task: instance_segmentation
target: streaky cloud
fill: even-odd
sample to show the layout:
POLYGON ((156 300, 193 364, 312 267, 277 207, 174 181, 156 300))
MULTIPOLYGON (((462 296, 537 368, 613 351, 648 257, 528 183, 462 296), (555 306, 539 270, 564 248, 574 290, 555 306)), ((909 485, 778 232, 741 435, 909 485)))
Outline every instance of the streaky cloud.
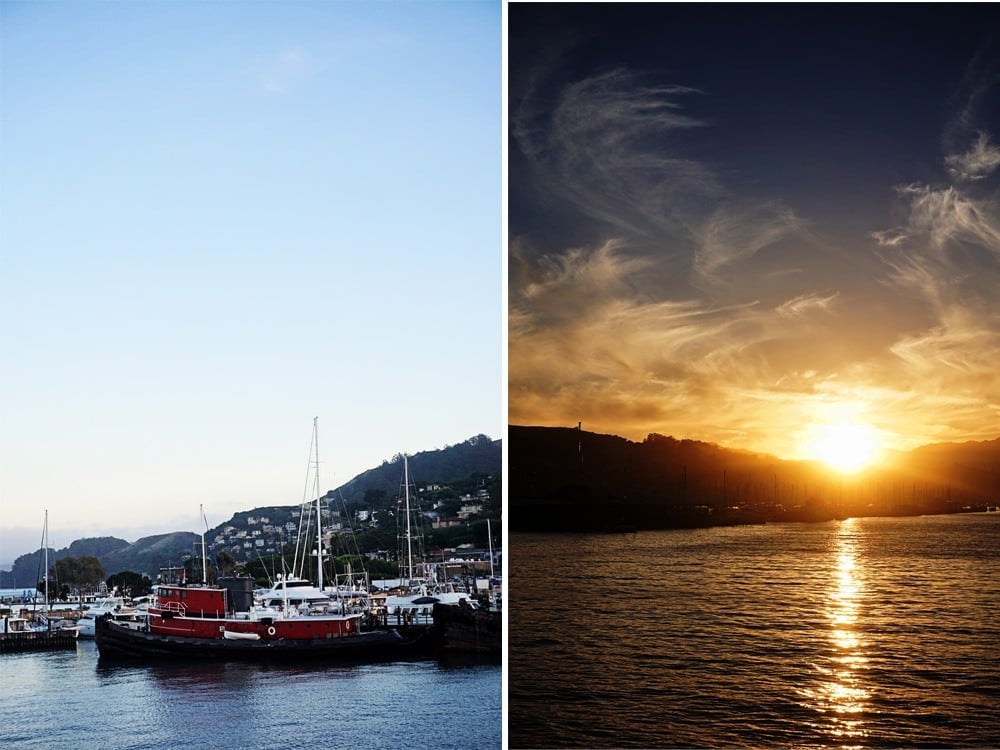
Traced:
POLYGON ((1000 255, 1000 228, 994 215, 995 208, 986 203, 967 198, 954 188, 935 190, 924 188, 911 191, 914 196, 911 223, 916 229, 927 231, 935 245, 941 246, 950 241, 963 241, 979 243, 995 255, 1000 255))
POLYGON ((948 266, 937 259, 918 254, 900 253, 896 255, 883 254, 881 258, 889 269, 886 284, 915 291, 924 299, 929 301, 935 309, 941 310, 946 290, 950 284, 950 270, 948 266))
POLYGON ((988 133, 980 131, 974 143, 965 153, 946 156, 946 164, 949 172, 953 178, 965 181, 975 181, 984 179, 1000 166, 1000 147, 993 145, 990 141, 988 133))
POLYGON ((761 250, 804 227, 804 222, 795 215, 792 210, 775 202, 748 208, 724 206, 715 210, 695 233, 698 244, 694 258, 694 270, 703 277, 712 277, 725 267, 738 261, 753 257, 761 250))
POLYGON ((924 238, 934 249, 943 249, 956 242, 967 242, 977 244, 995 255, 1000 255, 1000 223, 996 215, 996 205, 971 198, 952 186, 944 188, 933 188, 927 185, 910 184, 896 188, 897 192, 909 200, 907 225, 872 233, 872 237, 882 246, 896 246, 915 238, 924 238))
POLYGON ((821 295, 817 293, 809 293, 800 295, 777 306, 776 311, 780 316, 787 318, 798 318, 815 310, 828 311, 833 301, 839 296, 839 292, 834 292, 826 295, 821 295))
POLYGON ((626 254, 623 250, 624 244, 618 239, 608 240, 594 247, 574 247, 558 253, 545 253, 532 260, 526 258, 530 253, 521 240, 515 238, 510 245, 511 275, 509 288, 510 308, 537 322, 554 327, 603 315, 608 305, 620 298, 632 295, 631 279, 652 264, 648 258, 626 254))
POLYGON ((511 133, 548 191, 573 205, 582 214, 637 236, 667 227, 677 228, 704 198, 721 192, 715 174, 705 165, 679 153, 673 132, 706 126, 707 122, 687 112, 683 100, 703 92, 684 85, 648 83, 642 75, 620 68, 566 84, 550 94, 536 71, 531 86, 516 106, 511 133))
POLYGON ((899 245, 907 240, 910 235, 905 228, 898 227, 892 229, 876 231, 869 234, 880 246, 894 247, 899 245))

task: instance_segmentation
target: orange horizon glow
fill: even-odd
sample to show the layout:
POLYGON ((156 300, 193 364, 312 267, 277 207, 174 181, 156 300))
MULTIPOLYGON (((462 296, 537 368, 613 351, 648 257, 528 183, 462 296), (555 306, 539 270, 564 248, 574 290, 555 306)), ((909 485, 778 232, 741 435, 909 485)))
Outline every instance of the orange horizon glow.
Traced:
POLYGON ((538 420, 511 408, 509 424, 530 426, 573 427, 582 422, 582 430, 592 433, 616 435, 638 443, 653 433, 719 445, 724 448, 774 456, 782 460, 817 462, 842 475, 851 476, 884 466, 894 455, 932 444, 995 440, 1000 436, 988 431, 962 433, 911 423, 871 404, 823 399, 789 399, 787 403, 776 404, 769 428, 763 414, 758 415, 751 428, 744 419, 733 420, 742 423, 739 427, 710 424, 712 414, 702 420, 699 414, 686 414, 667 425, 627 420, 628 409, 623 409, 626 418, 620 422, 609 415, 606 408, 588 420, 588 412, 578 409, 564 418, 538 420))

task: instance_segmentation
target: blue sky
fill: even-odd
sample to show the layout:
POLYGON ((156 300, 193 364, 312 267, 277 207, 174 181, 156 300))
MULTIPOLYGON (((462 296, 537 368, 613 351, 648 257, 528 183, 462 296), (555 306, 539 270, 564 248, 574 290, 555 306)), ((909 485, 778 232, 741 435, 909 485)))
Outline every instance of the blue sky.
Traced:
POLYGON ((813 458, 838 435, 861 435, 879 449, 904 450, 928 443, 994 439, 1000 436, 1000 53, 995 8, 988 4, 591 4, 510 4, 508 20, 509 91, 509 417, 512 424, 576 426, 638 440, 654 432, 795 458, 813 458))
POLYGON ((212 525, 255 505, 300 502, 314 415, 320 417, 321 483, 332 488, 395 454, 445 447, 479 433, 501 436, 501 10, 496 2, 348 3, 23 3, 2 3, 0 174, 2 370, 0 563, 36 547, 47 508, 53 547, 83 536, 118 535, 131 541, 145 534, 197 529, 200 503, 212 525))

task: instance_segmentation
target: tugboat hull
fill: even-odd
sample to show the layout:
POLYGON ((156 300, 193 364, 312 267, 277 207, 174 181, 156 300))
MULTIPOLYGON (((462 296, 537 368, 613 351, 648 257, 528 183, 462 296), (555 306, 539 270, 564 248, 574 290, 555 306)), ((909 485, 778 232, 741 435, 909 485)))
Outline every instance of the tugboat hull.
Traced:
POLYGON ((167 635, 131 630, 101 617, 96 624, 96 644, 102 659, 143 659, 150 660, 186 658, 204 660, 244 660, 270 662, 315 660, 354 662, 372 662, 422 657, 430 653, 425 632, 407 638, 392 629, 358 633, 340 638, 294 640, 290 639, 265 640, 217 638, 206 638, 167 635))

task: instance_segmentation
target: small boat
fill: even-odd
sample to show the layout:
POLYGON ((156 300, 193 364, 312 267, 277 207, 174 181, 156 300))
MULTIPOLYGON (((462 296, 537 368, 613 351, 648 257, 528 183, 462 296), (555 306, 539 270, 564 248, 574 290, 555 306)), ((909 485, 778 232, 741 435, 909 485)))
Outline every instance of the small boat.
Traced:
POLYGON ((260 640, 260 636, 255 633, 240 632, 228 630, 224 630, 223 633, 224 638, 232 640, 260 640))
POLYGON ((34 628, 27 618, 13 615, 0 617, 0 653, 14 653, 28 651, 36 651, 66 648, 75 648, 77 641, 77 630, 72 627, 57 627, 42 629, 34 628))
POLYGON ((136 627, 144 621, 145 615, 138 608, 127 605, 126 599, 113 593, 108 596, 104 596, 87 605, 77 623, 80 629, 79 634, 82 639, 95 639, 96 631, 96 620, 107 615, 123 623, 127 623, 131 626, 136 627))
POLYGON ((59 631, 69 634, 73 637, 79 637, 81 629, 77 621, 71 619, 65 618, 60 619, 43 615, 36 615, 32 629, 38 632, 54 632, 59 631))
POLYGON ((21 618, 7 618, 1 631, 6 639, 14 639, 7 646, 19 641, 24 650, 33 650, 74 646, 79 634, 79 627, 74 623, 65 619, 54 618, 52 604, 49 593, 51 586, 49 563, 48 511, 46 509, 43 523, 42 545, 44 552, 44 613, 33 611, 31 621, 21 618))

